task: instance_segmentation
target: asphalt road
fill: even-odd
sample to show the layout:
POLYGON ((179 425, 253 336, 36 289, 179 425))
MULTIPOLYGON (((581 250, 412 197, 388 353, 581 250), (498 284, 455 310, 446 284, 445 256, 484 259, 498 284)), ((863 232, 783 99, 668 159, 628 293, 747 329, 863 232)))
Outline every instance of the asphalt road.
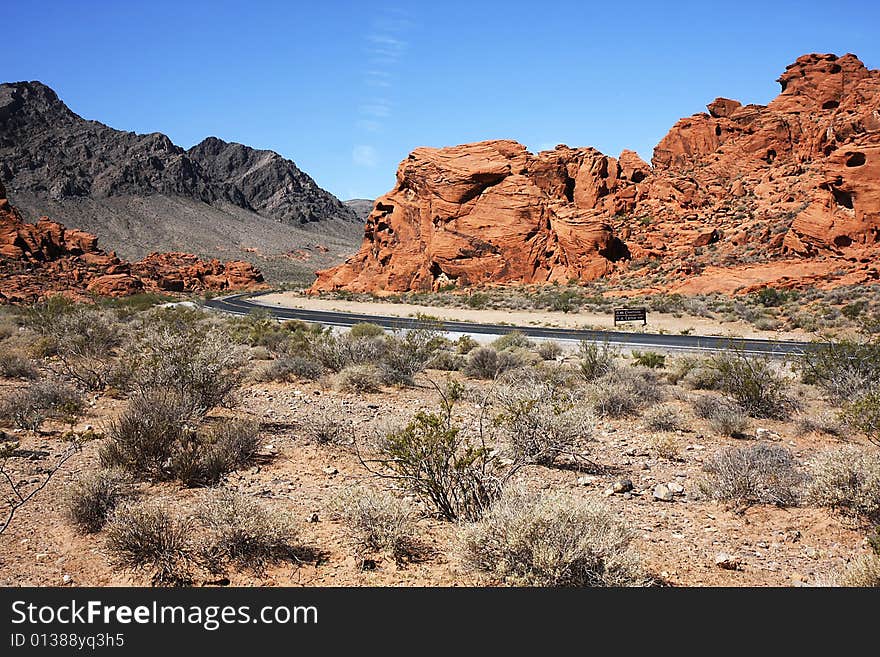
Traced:
MULTIPOLYGON (((458 321, 441 321, 443 330, 451 333, 499 336, 517 330, 532 338, 577 341, 605 342, 609 344, 628 348, 694 351, 713 351, 737 349, 750 354, 763 354, 777 356, 798 355, 811 347, 811 343, 803 342, 691 335, 658 334, 612 331, 473 323, 458 321)), ((240 294, 205 301, 207 307, 237 315, 246 315, 256 309, 265 310, 278 319, 287 320, 298 320, 330 326, 349 327, 361 322, 370 322, 388 329, 409 329, 425 325, 417 319, 408 317, 378 316, 365 314, 277 307, 258 304, 251 300, 256 294, 240 294)))

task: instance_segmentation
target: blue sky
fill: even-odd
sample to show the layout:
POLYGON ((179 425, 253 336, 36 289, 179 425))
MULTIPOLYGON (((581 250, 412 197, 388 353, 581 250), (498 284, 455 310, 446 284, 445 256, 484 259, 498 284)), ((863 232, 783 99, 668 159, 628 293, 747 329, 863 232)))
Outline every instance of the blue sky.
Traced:
POLYGON ((553 2, 370 2, 254 0, 250 2, 115 1, 45 2, 10 1, 4 9, 4 54, 0 68, 2 81, 40 80, 52 87, 76 113, 128 131, 165 133, 185 148, 210 135, 276 151, 292 159, 321 185, 341 198, 376 197, 393 187, 397 165, 417 145, 442 146, 493 138, 513 138, 538 151, 555 145, 594 146, 613 156, 630 147, 649 160, 653 147, 678 118, 700 111, 718 95, 764 104, 778 94, 776 79, 788 63, 807 52, 855 53, 871 68, 880 68, 880 1, 668 2, 630 0, 621 3, 557 0, 553 2))

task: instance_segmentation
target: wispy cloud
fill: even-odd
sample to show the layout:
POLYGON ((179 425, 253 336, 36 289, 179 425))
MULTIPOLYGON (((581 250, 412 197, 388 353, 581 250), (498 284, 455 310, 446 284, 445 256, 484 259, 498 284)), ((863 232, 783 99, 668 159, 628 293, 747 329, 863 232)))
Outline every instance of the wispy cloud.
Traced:
POLYGON ((378 155, 374 146, 361 144, 354 147, 352 153, 352 161, 355 165, 368 168, 375 168, 378 163, 378 155))
POLYGON ((393 100, 395 76, 399 65, 409 46, 406 36, 412 26, 409 16, 404 10, 386 9, 378 14, 370 21, 363 38, 363 50, 365 54, 365 67, 362 76, 364 90, 363 99, 358 106, 358 116, 355 122, 355 128, 361 135, 361 142, 352 148, 352 162, 357 166, 372 168, 378 165, 379 151, 372 141, 384 128, 386 122, 392 115, 394 105, 393 100))

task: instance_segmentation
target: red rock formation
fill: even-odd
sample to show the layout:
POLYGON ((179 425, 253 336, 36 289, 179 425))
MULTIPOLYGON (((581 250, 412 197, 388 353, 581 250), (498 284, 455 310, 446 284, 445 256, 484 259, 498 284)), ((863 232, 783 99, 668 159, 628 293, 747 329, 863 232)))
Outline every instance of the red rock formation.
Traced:
POLYGON ((6 199, 5 190, 0 183, 0 302, 28 303, 52 294, 64 294, 76 298, 85 298, 88 293, 107 296, 124 296, 145 291, 167 291, 174 292, 250 288, 264 280, 258 270, 248 263, 236 261, 225 263, 214 260, 207 262, 185 253, 153 254, 134 264, 120 260, 114 253, 106 253, 98 248, 96 236, 77 230, 67 229, 61 224, 42 218, 35 224, 26 223, 6 199))
POLYGON ((747 105, 725 98, 715 99, 705 112, 680 120, 655 148, 650 167, 629 150, 614 159, 589 148, 560 147, 534 155, 513 141, 493 141, 441 149, 419 148, 399 165, 396 188, 378 200, 368 219, 361 251, 341 266, 320 272, 312 290, 394 291, 508 282, 528 283, 609 276, 654 289, 731 290, 719 272, 742 269, 740 292, 767 284, 792 285, 875 280, 880 226, 880 71, 868 70, 855 56, 814 55, 801 56, 779 79, 783 91, 767 106, 747 105), (798 278, 796 265, 807 257, 811 263, 798 278))

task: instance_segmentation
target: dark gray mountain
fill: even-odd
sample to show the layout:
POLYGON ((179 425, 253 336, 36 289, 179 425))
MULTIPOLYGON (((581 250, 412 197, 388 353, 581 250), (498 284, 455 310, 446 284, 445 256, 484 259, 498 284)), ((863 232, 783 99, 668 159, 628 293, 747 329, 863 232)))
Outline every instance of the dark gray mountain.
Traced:
POLYGON ((323 266, 354 251, 362 236, 363 222, 355 212, 317 184, 289 160, 272 151, 258 150, 210 137, 187 151, 176 145, 164 133, 139 134, 117 130, 95 121, 85 120, 70 110, 50 88, 36 81, 0 84, 0 176, 11 200, 29 220, 44 215, 98 235, 102 244, 128 258, 138 258, 153 250, 187 250, 203 256, 241 257, 282 278, 308 278, 312 269, 323 266))
POLYGON ((365 223, 375 204, 375 200, 365 199, 351 199, 343 201, 346 206, 353 210, 361 221, 365 223))

